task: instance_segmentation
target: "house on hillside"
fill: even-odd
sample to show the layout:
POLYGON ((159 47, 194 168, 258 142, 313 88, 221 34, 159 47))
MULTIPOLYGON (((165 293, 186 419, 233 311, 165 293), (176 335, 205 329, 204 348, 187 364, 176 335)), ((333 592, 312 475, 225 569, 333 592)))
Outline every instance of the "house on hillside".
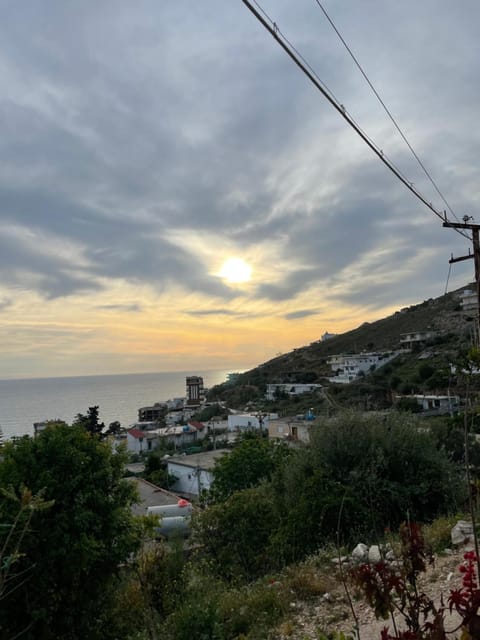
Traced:
POLYGON ((321 342, 325 342, 325 341, 335 337, 338 335, 334 333, 329 333, 327 330, 321 337, 321 342))
POLYGON ((169 491, 164 490, 142 478, 134 477, 129 477, 125 479, 134 485, 137 491, 138 501, 131 505, 131 509, 134 515, 146 515, 148 507, 157 506, 173 505, 177 504, 179 497, 169 491))
POLYGON ((267 385, 265 397, 269 400, 274 400, 280 394, 286 394, 290 396, 298 395, 322 390, 322 384, 293 383, 272 383, 267 385))
POLYGON ((229 414, 227 424, 228 431, 244 431, 251 430, 268 429, 268 426, 270 415, 277 415, 275 414, 245 413, 229 414))
POLYGON ((159 446, 161 442, 173 443, 175 447, 182 448, 192 444, 204 438, 206 434, 205 424, 199 422, 197 423, 189 423, 185 425, 154 429, 145 430, 138 427, 142 424, 138 422, 135 427, 127 431, 127 448, 129 452, 140 454, 153 450, 159 446))
POLYGON ((395 401, 398 402, 403 399, 407 399, 416 402, 421 412, 427 415, 445 415, 457 413, 459 409, 460 400, 459 396, 437 395, 426 395, 416 394, 414 395, 399 395, 395 396, 395 401))
POLYGON ((186 376, 186 396, 184 404, 185 407, 190 407, 197 408, 205 402, 205 398, 204 382, 202 376, 186 376))
POLYGON ((400 346, 404 349, 411 350, 417 346, 422 346, 428 341, 437 336, 437 332, 429 330, 423 331, 414 331, 406 333, 400 334, 400 346))
POLYGON ((298 442, 309 443, 311 431, 314 426, 314 422, 306 419, 302 416, 296 416, 292 417, 285 417, 273 419, 270 420, 268 428, 269 438, 276 440, 288 441, 293 443, 298 442))
POLYGON ((157 422, 164 417, 167 411, 167 403, 155 403, 154 405, 145 407, 138 408, 138 422, 157 422))
POLYGON ((461 301, 462 311, 467 315, 472 316, 476 316, 478 313, 478 300, 476 291, 472 289, 464 289, 461 294, 461 301))
POLYGON ((210 488, 214 477, 213 470, 216 460, 229 453, 228 449, 220 449, 186 456, 172 457, 168 459, 167 466, 168 474, 175 476, 177 479, 172 486, 173 491, 183 496, 189 497, 196 497, 200 496, 201 492, 210 488))
POLYGON ((342 384, 347 384, 357 379, 360 375, 368 373, 383 366, 398 356, 398 352, 388 352, 382 353, 364 352, 359 354, 343 354, 331 356, 327 361, 335 375, 329 378, 330 382, 342 384))

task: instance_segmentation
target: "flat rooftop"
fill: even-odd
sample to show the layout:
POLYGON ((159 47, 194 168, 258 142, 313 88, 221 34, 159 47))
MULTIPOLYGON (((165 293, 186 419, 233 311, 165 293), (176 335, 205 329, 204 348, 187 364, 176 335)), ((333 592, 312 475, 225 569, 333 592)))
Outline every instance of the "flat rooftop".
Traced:
POLYGON ((173 493, 165 490, 141 478, 132 477, 128 477, 125 479, 133 483, 137 490, 140 498, 138 502, 132 505, 132 511, 134 515, 146 515, 147 511, 147 507, 156 506, 163 506, 177 503, 180 497, 173 493))
POLYGON ((173 456, 168 458, 168 462, 190 467, 198 467, 207 470, 213 469, 216 460, 222 457, 226 454, 230 452, 230 449, 219 449, 217 450, 207 451, 190 455, 180 456, 173 456))

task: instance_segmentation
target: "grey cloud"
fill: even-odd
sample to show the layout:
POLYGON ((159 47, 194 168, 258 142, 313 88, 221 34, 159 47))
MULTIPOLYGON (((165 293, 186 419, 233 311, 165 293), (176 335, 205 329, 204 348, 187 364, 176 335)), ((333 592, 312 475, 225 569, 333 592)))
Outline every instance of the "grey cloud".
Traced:
POLYGON ((300 310, 283 315, 285 319, 290 320, 294 320, 303 318, 308 317, 314 315, 318 315, 319 311, 315 309, 303 309, 305 310, 300 310))
MULTIPOLYGON (((205 272, 203 264, 187 250, 169 243, 164 234, 170 229, 206 232, 258 252, 271 240, 284 247, 279 259, 295 265, 281 283, 267 282, 258 287, 253 297, 285 302, 315 285, 337 284, 336 274, 391 242, 393 233, 399 247, 384 258, 387 262, 413 260, 419 247, 435 246, 438 251, 455 251, 466 243, 434 228, 434 219, 420 226, 417 219, 431 216, 367 150, 357 164, 350 161, 349 150, 358 144, 345 125, 243 7, 213 1, 208 7, 217 20, 205 19, 204 10, 187 2, 163 3, 141 0, 134 7, 126 1, 76 8, 55 0, 45 7, 22 3, 11 4, 0 28, 3 67, 10 97, 0 105, 0 115, 6 124, 0 145, 0 219, 75 245, 87 261, 81 267, 55 255, 55 245, 47 256, 19 244, 4 246, 0 239, 0 273, 5 283, 30 286, 51 297, 100 288, 100 279, 119 278, 149 284, 162 292, 172 284, 229 302, 237 293, 205 272), (311 138, 317 141, 316 173, 333 188, 330 197, 312 196, 313 181, 304 178, 301 169, 311 170, 302 145, 311 138), (282 206, 282 176, 297 175, 296 196, 282 206), (345 147, 343 163, 333 168, 332 146, 338 138, 345 147)), ((366 24, 362 8, 335 7, 332 12, 365 61, 379 87, 420 140, 422 155, 442 184, 455 193, 461 213, 474 211, 476 200, 478 136, 474 131, 479 88, 468 79, 478 55, 478 40, 467 14, 478 15, 478 7, 471 1, 465 13, 437 7, 429 0, 419 9, 415 4, 416 20, 391 3, 375 9, 366 24), (432 8, 439 33, 447 32, 451 20, 470 37, 454 42, 440 64, 436 42, 424 43, 424 24, 431 24, 432 8), (432 104, 432 88, 445 82, 445 64, 449 73, 450 90, 432 104), (429 129, 433 108, 439 116, 432 134, 429 129), (417 48, 403 46, 406 37, 426 54, 419 58, 417 48), (383 57, 376 54, 388 41, 392 45, 383 57)), ((281 2, 266 3, 331 88, 367 128, 383 118, 335 37, 313 4, 281 2)), ((373 294, 376 304, 391 302, 399 292, 366 276, 363 291, 345 291, 346 300, 355 301, 373 294)), ((422 188, 431 189, 395 142, 395 159, 422 188)), ((421 279, 426 287, 440 280, 437 272, 421 279)), ((374 275, 382 270, 382 262, 374 265, 374 275)))
POLYGON ((13 302, 14 301, 10 298, 4 298, 0 299, 0 311, 7 309, 12 306, 13 302))
POLYGON ((207 316, 213 316, 220 315, 237 317, 243 314, 226 309, 211 309, 209 310, 186 310, 185 313, 192 316, 202 317, 207 316))
POLYGON ((99 305, 95 308, 99 309, 117 311, 134 312, 134 313, 142 311, 142 306, 133 302, 132 304, 117 304, 99 305))

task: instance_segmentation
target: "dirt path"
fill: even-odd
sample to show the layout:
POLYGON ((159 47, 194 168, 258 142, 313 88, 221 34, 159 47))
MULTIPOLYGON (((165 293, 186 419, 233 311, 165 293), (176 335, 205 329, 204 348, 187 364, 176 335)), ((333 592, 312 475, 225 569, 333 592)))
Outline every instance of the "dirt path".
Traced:
MULTIPOLYGON (((353 637, 354 621, 343 586, 340 581, 336 581, 334 587, 329 593, 306 602, 291 601, 290 605, 293 615, 290 622, 282 624, 274 636, 275 640, 317 640, 322 633, 326 635, 335 631, 341 631, 353 637)), ((445 555, 436 556, 433 566, 429 567, 420 584, 422 590, 439 605, 443 594, 445 602, 451 590, 461 586, 462 576, 458 569, 463 560, 463 554, 472 547, 463 547, 445 555)), ((381 631, 385 626, 392 627, 391 620, 377 620, 372 611, 362 598, 352 593, 353 606, 360 625, 360 640, 380 640, 381 631)), ((459 619, 456 615, 446 613, 447 630, 453 630, 458 627, 459 619)), ((453 633, 452 640, 461 634, 453 633)), ((402 628, 401 621, 397 620, 398 627, 402 628)))

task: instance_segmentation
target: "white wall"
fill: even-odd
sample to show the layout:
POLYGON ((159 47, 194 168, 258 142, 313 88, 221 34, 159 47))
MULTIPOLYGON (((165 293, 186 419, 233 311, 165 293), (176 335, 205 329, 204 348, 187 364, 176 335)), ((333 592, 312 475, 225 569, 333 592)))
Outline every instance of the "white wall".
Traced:
MULTIPOLYGON (((260 429, 260 419, 256 415, 248 414, 232 414, 228 416, 228 431, 255 429, 260 429)), ((267 415, 263 419, 263 428, 268 429, 269 420, 267 415)))
POLYGON ((213 479, 213 474, 206 470, 179 464, 168 461, 168 473, 177 477, 179 479, 172 485, 171 490, 181 494, 190 494, 199 495, 199 484, 201 491, 209 489, 213 479))

